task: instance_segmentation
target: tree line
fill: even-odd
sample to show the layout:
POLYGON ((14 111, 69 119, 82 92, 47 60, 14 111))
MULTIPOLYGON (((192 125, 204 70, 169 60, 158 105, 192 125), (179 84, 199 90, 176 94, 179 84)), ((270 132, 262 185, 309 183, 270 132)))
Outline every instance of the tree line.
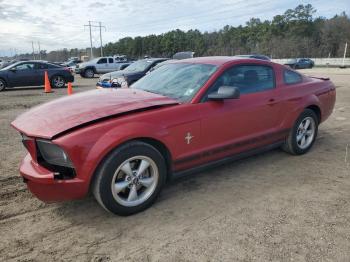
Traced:
POLYGON ((241 25, 236 27, 228 25, 217 31, 203 33, 198 30, 190 30, 186 32, 178 29, 159 35, 150 35, 143 37, 125 37, 114 43, 108 43, 104 48, 106 54, 125 54, 131 57, 142 57, 146 55, 155 57, 160 56, 168 57, 179 51, 194 51, 196 56, 227 55, 249 54, 254 53, 267 55, 273 58, 308 57, 338 57, 343 55, 345 42, 350 40, 350 19, 344 12, 329 19, 322 17, 314 17, 316 11, 311 4, 299 5, 293 9, 288 9, 283 15, 277 15, 270 21, 268 20, 262 21, 258 18, 252 18, 243 26, 241 25))
MULTIPOLYGON (((299 5, 295 8, 286 10, 283 14, 274 16, 272 20, 262 21, 258 18, 251 18, 245 25, 235 26, 226 25, 222 29, 212 32, 202 32, 195 29, 187 31, 176 29, 163 34, 123 38, 113 43, 109 43, 104 46, 104 55, 110 55, 122 54, 135 59, 146 56, 159 57, 170 57, 177 52, 184 51, 194 51, 196 56, 228 55, 251 54, 263 54, 275 58, 312 57, 339 57, 343 55, 345 42, 350 42, 350 17, 344 12, 329 19, 322 17, 315 17, 316 9, 310 4, 299 5)), ((90 49, 65 49, 50 52, 42 51, 41 58, 50 61, 62 61, 72 56, 90 55, 90 49)), ((99 48, 93 48, 94 56, 99 57, 99 48)), ((25 55, 30 57, 31 53, 25 55)))

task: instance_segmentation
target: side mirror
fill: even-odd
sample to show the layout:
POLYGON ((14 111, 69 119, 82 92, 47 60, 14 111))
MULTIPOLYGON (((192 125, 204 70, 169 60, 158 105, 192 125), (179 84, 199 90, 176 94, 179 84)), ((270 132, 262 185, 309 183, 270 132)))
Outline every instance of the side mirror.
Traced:
POLYGON ((15 72, 16 72, 16 68, 14 67, 13 67, 9 69, 10 71, 15 72))
POLYGON ((210 93, 208 96, 208 99, 211 100, 216 100, 233 99, 238 99, 240 96, 240 91, 237 87, 229 86, 220 86, 217 92, 210 93))

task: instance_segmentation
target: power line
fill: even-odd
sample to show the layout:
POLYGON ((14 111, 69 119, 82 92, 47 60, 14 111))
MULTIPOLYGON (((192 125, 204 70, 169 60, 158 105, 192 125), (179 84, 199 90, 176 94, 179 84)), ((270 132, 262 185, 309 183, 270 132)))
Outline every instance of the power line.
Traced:
POLYGON ((103 27, 106 31, 106 27, 102 25, 102 24, 99 20, 98 22, 94 21, 89 21, 89 23, 88 25, 84 25, 84 27, 89 27, 90 39, 90 50, 91 54, 90 58, 92 59, 93 58, 93 54, 92 37, 92 30, 91 32, 92 27, 97 27, 99 28, 100 36, 100 46, 101 56, 103 56, 103 51, 102 34, 102 29, 103 27), (93 23, 98 23, 98 25, 93 25, 93 23))

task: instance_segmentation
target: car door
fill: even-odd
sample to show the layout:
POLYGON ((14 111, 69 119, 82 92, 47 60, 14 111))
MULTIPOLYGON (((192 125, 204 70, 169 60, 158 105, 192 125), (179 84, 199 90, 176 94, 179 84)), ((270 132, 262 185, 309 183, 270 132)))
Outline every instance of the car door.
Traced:
POLYGON ((98 73, 107 73, 108 69, 108 59, 106 58, 100 58, 97 62, 96 66, 97 72, 98 73))
POLYGON ((115 63, 113 58, 108 58, 107 61, 108 59, 108 63, 106 65, 106 71, 104 72, 110 72, 114 71, 119 70, 119 66, 115 63))
POLYGON ((35 70, 34 77, 33 82, 34 80, 34 85, 43 85, 44 83, 45 75, 45 71, 48 71, 48 65, 44 63, 36 63, 35 66, 35 70))
POLYGON ((208 161, 218 159, 226 156, 256 148, 275 142, 281 139, 285 135, 278 129, 279 123, 279 116, 280 102, 277 97, 275 85, 275 75, 273 67, 266 65, 259 65, 250 64, 246 65, 237 65, 230 68, 221 75, 209 89, 198 108, 201 113, 201 139, 203 143, 204 158, 203 161, 208 161), (239 99, 229 99, 221 101, 212 101, 208 100, 207 95, 212 92, 216 92, 220 86, 233 86, 239 88, 241 94, 239 99))
POLYGON ((310 63, 308 59, 301 59, 301 63, 300 61, 301 65, 300 68, 304 68, 302 69, 309 68, 310 67, 310 63))
POLYGON ((35 84, 35 64, 31 62, 23 62, 23 63, 15 65, 10 69, 8 71, 8 77, 10 85, 11 86, 31 86, 35 84))

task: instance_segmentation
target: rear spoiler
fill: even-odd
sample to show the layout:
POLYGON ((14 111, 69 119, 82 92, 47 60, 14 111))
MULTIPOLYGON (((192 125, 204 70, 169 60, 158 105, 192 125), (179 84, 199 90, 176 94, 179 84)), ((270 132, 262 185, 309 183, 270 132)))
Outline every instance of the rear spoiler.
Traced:
POLYGON ((318 79, 326 81, 329 81, 331 79, 328 77, 321 77, 309 76, 312 78, 318 79))

